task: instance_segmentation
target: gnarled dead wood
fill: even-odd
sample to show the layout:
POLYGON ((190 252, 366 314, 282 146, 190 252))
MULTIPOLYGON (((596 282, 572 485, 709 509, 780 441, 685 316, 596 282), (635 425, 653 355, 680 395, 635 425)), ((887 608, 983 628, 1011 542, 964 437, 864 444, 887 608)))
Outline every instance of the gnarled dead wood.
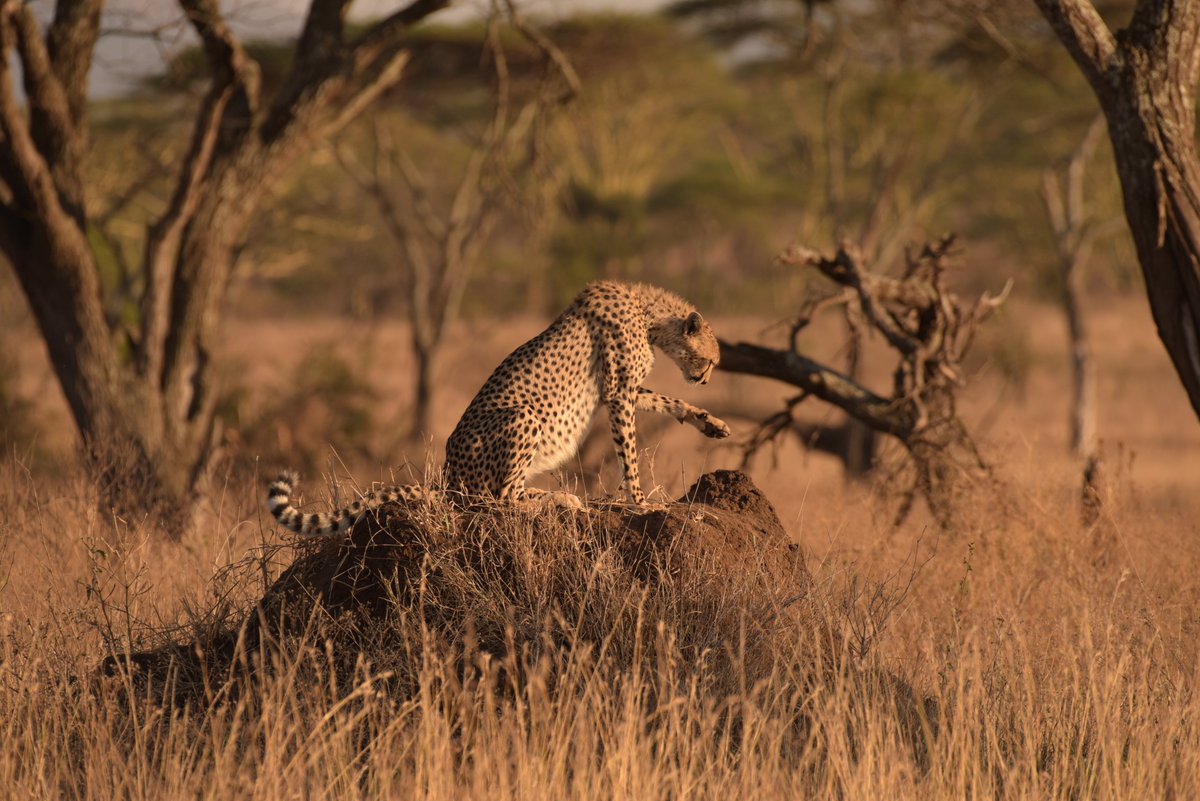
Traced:
MULTIPOLYGON (((917 493, 922 494, 943 527, 952 527, 958 490, 974 476, 987 476, 990 471, 956 412, 956 394, 963 383, 962 359, 968 351, 980 323, 1004 302, 1011 287, 1011 280, 998 296, 984 295, 970 307, 945 287, 945 274, 955 237, 948 236, 907 253, 905 270, 899 278, 876 274, 867 269, 856 249, 844 244, 830 257, 807 248, 792 247, 779 256, 782 262, 816 270, 848 292, 836 304, 848 318, 881 333, 897 358, 890 393, 877 393, 847 376, 798 353, 795 335, 811 317, 805 314, 793 329, 790 349, 784 350, 743 343, 721 343, 721 370, 770 377, 801 388, 805 392, 790 401, 785 413, 790 422, 792 409, 809 395, 832 404, 876 431, 893 436, 903 444, 912 460, 913 476, 897 516, 897 524, 906 516, 917 493)), ((764 422, 763 430, 750 441, 750 448, 758 447, 787 428, 778 414, 764 422)))

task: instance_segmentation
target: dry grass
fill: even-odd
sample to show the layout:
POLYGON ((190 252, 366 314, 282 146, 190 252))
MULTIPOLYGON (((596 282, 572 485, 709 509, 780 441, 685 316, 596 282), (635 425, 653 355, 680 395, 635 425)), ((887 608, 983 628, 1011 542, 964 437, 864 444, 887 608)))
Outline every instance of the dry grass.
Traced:
MULTIPOLYGON (((11 455, 0 463, 0 786, 12 798, 700 798, 1091 799, 1200 797, 1200 700, 1196 695, 1200 550, 1196 519, 1197 431, 1149 328, 1120 305, 1097 321, 1103 382, 1101 431, 1109 440, 1108 504, 1100 526, 1080 529, 1076 504, 1078 476, 1064 448, 1065 412, 1058 331, 1039 315, 1007 321, 1028 326, 1033 363, 1024 397, 1003 394, 986 371, 965 404, 969 421, 988 430, 987 447, 1005 480, 1000 503, 980 494, 970 527, 938 538, 917 519, 898 531, 889 528, 888 501, 868 488, 842 486, 830 464, 784 446, 778 471, 763 461, 754 475, 809 555, 816 582, 813 619, 795 619, 769 639, 737 606, 748 576, 729 576, 721 591, 614 579, 590 594, 582 577, 613 578, 570 548, 550 549, 514 536, 508 550, 559 580, 557 604, 540 599, 548 624, 592 614, 588 630, 509 650, 506 658, 461 660, 463 641, 418 615, 371 641, 361 662, 326 650, 321 627, 269 654, 271 667, 227 690, 217 674, 185 703, 163 703, 164 687, 92 675, 109 651, 222 631, 294 556, 263 523, 258 486, 242 477, 209 489, 197 527, 177 543, 165 540, 145 522, 104 520, 86 476, 34 477, 11 455), (620 629, 620 648, 604 650, 603 627, 622 610, 642 623, 620 629), (732 614, 703 616, 704 592, 726 593, 732 614), (727 644, 717 660, 697 659, 697 642, 727 644), (927 703, 912 705, 887 676, 897 677, 927 703), (408 670, 415 693, 399 692, 399 672, 408 670)), ((689 450, 695 439, 672 429, 655 456, 656 473, 673 493, 689 476, 675 476, 682 453, 691 476, 737 455, 689 450)), ((783 392, 718 376, 712 409, 769 403, 783 392)), ((497 625, 533 614, 478 584, 472 614, 497 625)), ((450 408, 467 389, 449 386, 450 408)))
MULTIPOLYGON (((457 585, 455 597, 493 633, 509 619, 508 636, 521 643, 499 658, 461 658, 470 627, 454 639, 427 614, 402 614, 384 631, 362 632, 365 654, 353 660, 324 643, 340 641, 320 626, 268 653, 241 654, 271 665, 238 682, 219 675, 186 678, 192 692, 134 681, 124 670, 100 680, 92 672, 106 650, 217 632, 261 589, 260 569, 272 574, 289 557, 269 550, 207 587, 199 576, 221 564, 219 537, 167 545, 133 525, 67 543, 59 532, 87 503, 42 504, 31 484, 10 471, 4 482, 8 575, 0 663, 0 785, 19 798, 263 798, 306 797, 716 798, 727 797, 1047 798, 1194 797, 1200 792, 1200 713, 1188 588, 1172 599, 1157 597, 1140 578, 1094 564, 1095 547, 1047 542, 1038 565, 1002 566, 996 533, 937 547, 964 557, 952 574, 932 576, 929 561, 880 586, 851 577, 852 566, 827 564, 813 599, 818 625, 797 615, 763 637, 762 617, 737 613, 756 606, 740 592, 750 575, 731 576, 704 587, 672 585, 670 576, 640 586, 571 547, 546 547, 513 528, 498 533, 505 555, 537 568, 457 585), (886 675, 897 675, 929 700, 915 707, 886 675), (543 609, 548 633, 540 639, 529 632, 534 608, 543 609), (555 596, 516 591, 539 575, 555 596), (1009 586, 1014 572, 1028 576, 1020 586, 1009 586)), ((250 534, 215 517, 209 531, 248 547, 250 534)))

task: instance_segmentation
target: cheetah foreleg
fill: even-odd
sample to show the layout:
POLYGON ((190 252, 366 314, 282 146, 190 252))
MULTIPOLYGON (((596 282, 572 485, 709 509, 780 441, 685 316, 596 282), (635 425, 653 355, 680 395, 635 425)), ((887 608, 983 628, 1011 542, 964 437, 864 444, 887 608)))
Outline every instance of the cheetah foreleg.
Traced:
POLYGON ((631 391, 625 393, 619 393, 606 403, 615 447, 622 465, 625 488, 631 502, 639 506, 645 505, 646 500, 640 486, 638 463, 635 413, 636 405, 635 393, 631 391))
POLYGON ((730 428, 725 422, 703 409, 681 400, 660 394, 644 388, 639 388, 635 407, 640 411, 649 411, 669 415, 681 423, 689 423, 707 437, 721 439, 730 436, 730 428))

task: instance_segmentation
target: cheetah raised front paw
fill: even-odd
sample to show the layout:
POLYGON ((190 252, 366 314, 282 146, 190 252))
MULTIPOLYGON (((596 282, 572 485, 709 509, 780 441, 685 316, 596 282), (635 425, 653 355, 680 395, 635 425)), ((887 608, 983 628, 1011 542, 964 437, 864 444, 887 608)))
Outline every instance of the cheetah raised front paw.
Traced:
POLYGON ((692 414, 689 421, 704 435, 711 438, 720 439, 729 437, 731 433, 730 427, 722 420, 704 410, 700 410, 692 414))

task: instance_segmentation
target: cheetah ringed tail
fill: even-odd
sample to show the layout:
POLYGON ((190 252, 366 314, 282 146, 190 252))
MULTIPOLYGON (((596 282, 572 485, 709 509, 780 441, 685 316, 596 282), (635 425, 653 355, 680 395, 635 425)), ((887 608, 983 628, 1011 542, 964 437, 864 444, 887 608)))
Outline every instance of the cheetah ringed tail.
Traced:
POLYGON ((392 486, 368 492, 363 498, 330 513, 302 513, 292 505, 291 498, 299 479, 293 471, 282 472, 268 487, 267 507, 281 526, 296 534, 314 538, 341 535, 348 531, 366 511, 378 508, 382 504, 395 501, 414 501, 426 498, 426 493, 418 486, 392 486))

